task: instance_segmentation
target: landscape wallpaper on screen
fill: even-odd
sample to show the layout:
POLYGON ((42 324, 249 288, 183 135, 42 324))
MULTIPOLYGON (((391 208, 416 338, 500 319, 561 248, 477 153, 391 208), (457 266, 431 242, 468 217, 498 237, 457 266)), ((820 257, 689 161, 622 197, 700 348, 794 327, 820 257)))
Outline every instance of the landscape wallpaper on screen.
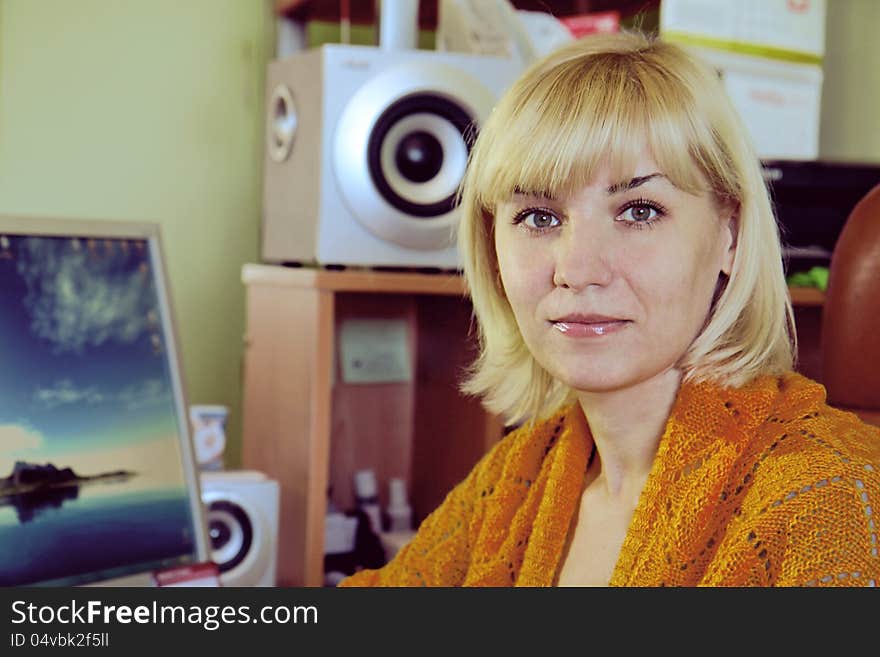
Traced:
POLYGON ((0 586, 43 583, 78 584, 184 561, 195 551, 190 502, 179 451, 178 424, 157 292, 147 240, 7 236, 0 236, 0 586))

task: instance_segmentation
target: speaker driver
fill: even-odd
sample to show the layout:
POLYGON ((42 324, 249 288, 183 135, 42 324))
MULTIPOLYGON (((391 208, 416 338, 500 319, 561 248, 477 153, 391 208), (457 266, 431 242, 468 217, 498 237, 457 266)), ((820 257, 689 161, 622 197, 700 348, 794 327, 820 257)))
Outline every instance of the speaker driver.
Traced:
POLYGON ((240 505, 224 500, 219 500, 209 504, 207 513, 208 531, 212 549, 212 559, 217 565, 221 573, 228 572, 240 564, 247 556, 251 549, 254 536, 253 526, 247 513, 240 505))
POLYGON ((379 118, 370 137, 369 146, 369 164, 370 174, 376 187, 385 200, 393 207, 415 217, 427 219, 444 215, 454 209, 457 190, 465 172, 471 142, 470 137, 475 131, 472 118, 458 105, 443 97, 429 94, 407 96, 392 104, 379 118))
POLYGON ((394 163, 405 179, 419 183, 425 182, 433 178, 443 166, 443 152, 442 145, 430 132, 416 131, 408 134, 398 143, 395 149, 394 163))
POLYGON ((269 157, 276 162, 282 162, 288 158, 291 152, 296 132, 298 121, 296 109, 291 92, 287 86, 282 84, 276 87, 273 91, 269 102, 270 106, 270 123, 268 150, 269 157))

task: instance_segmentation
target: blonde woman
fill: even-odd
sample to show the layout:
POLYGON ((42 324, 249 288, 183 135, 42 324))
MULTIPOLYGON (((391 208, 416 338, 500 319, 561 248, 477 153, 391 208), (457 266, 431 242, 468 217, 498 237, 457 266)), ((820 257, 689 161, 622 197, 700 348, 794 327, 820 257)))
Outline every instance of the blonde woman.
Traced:
POLYGON ((880 577, 880 430, 825 404, 824 387, 793 372, 794 326, 783 271, 779 235, 758 161, 715 73, 679 47, 635 33, 586 38, 567 46, 532 67, 501 100, 477 139, 463 189, 459 243, 479 329, 481 353, 464 388, 519 426, 490 451, 421 525, 415 538, 385 568, 355 573, 343 585, 515 586, 612 585, 659 586, 875 585, 880 577))

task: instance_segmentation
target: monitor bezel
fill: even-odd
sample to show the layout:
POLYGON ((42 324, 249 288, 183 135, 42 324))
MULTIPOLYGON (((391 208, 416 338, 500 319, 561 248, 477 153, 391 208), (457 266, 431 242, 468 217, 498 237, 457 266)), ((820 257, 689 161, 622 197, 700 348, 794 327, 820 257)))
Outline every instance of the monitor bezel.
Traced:
MULTIPOLYGON (((197 562, 211 562, 211 551, 198 467, 196 462, 188 414, 189 405, 186 390, 186 377, 178 349, 180 343, 176 313, 171 295, 160 224, 156 222, 115 220, 85 220, 23 215, 0 215, 0 235, 19 235, 48 237, 98 239, 138 239, 148 241, 152 268, 155 273, 156 290, 164 335, 168 338, 166 345, 177 418, 180 454, 187 488, 194 493, 190 498, 197 562)), ((155 586, 154 571, 148 571, 86 583, 81 586, 155 586)))

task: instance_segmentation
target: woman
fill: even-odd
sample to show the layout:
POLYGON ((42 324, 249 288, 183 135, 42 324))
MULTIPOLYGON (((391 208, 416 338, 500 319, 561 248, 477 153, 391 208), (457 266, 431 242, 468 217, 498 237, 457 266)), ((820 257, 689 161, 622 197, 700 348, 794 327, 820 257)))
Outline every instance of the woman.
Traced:
POLYGON ((823 387, 793 372, 794 332, 777 229, 757 159, 715 73, 675 46, 634 33, 587 38, 555 52, 529 70, 502 99, 477 139, 463 189, 459 243, 480 332, 481 353, 465 389, 520 426, 495 446, 422 524, 415 538, 385 568, 355 573, 343 585, 686 585, 875 585, 880 575, 876 506, 880 500, 880 430, 826 405, 823 387))

